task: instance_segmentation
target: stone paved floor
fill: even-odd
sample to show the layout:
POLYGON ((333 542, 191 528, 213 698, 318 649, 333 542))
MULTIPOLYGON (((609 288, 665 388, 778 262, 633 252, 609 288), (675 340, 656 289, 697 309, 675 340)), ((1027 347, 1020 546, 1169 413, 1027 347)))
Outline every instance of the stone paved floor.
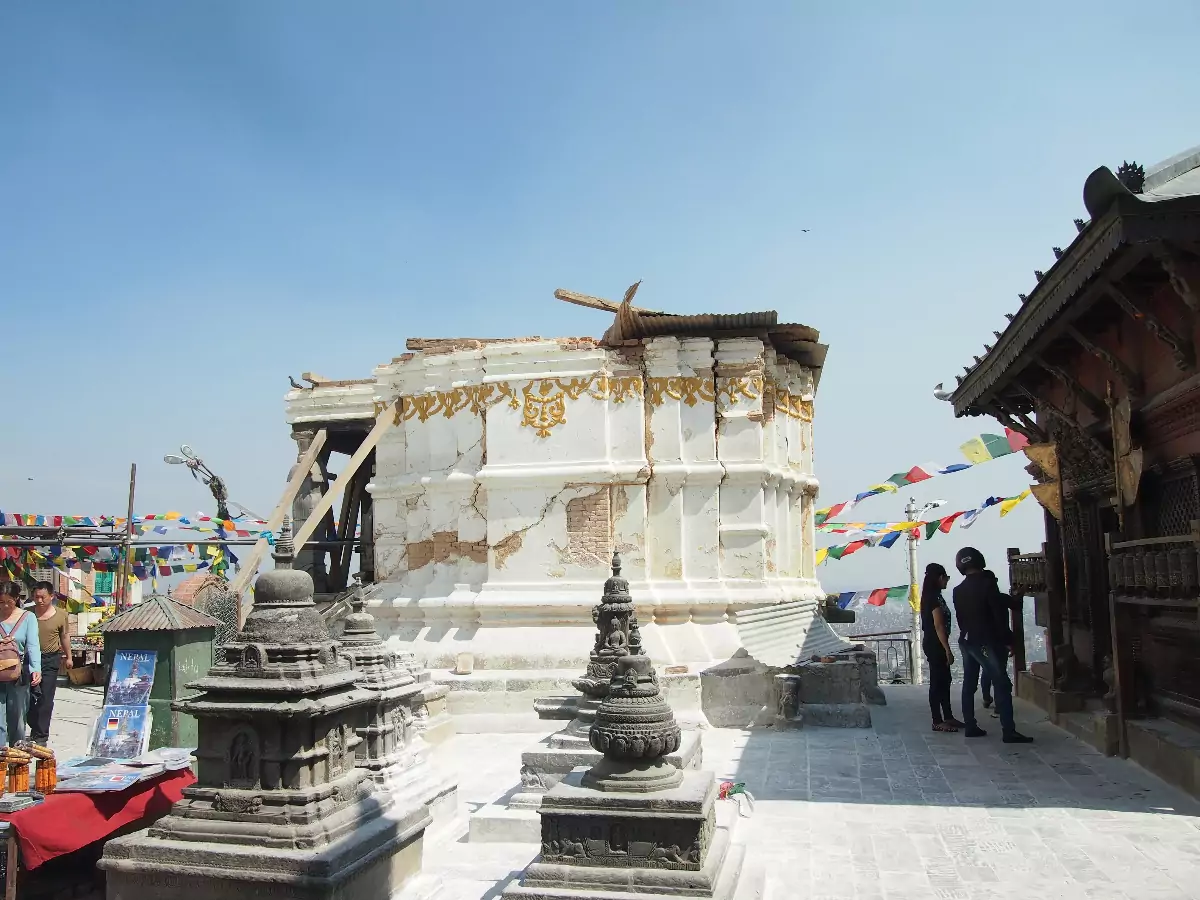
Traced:
MULTIPOLYGON (((873 709, 873 730, 812 729, 786 733, 716 729, 704 733, 705 765, 721 778, 743 781, 758 800, 753 817, 739 819, 734 839, 748 846, 747 864, 767 868, 772 898, 859 900, 981 900, 1048 897, 1063 900, 1127 898, 1200 899, 1200 806, 1129 762, 1104 757, 1049 724, 1032 707, 1018 704, 1018 724, 1038 741, 1029 747, 1003 746, 994 719, 981 722, 993 732, 981 740, 931 733, 922 688, 887 686, 889 707, 873 709)), ((533 845, 469 844, 451 834, 426 841, 425 874, 411 893, 434 891, 438 900, 493 900, 537 851, 533 845)), ((460 735, 438 751, 439 762, 459 775, 461 798, 469 810, 495 798, 515 784, 520 751, 535 742, 537 735, 460 735)))

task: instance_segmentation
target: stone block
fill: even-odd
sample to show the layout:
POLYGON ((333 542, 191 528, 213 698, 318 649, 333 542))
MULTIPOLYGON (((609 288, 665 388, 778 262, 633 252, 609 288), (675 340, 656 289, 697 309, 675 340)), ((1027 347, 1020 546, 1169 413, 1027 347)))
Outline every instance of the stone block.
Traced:
POLYGON ((221 844, 173 840, 153 836, 153 829, 111 839, 106 844, 104 857, 99 864, 106 874, 108 900, 223 900, 251 896, 265 900, 358 900, 365 897, 388 898, 420 870, 424 832, 430 817, 424 806, 402 812, 390 810, 354 830, 341 839, 317 849, 295 850, 263 847, 255 843, 221 844))
POLYGON ((803 704, 800 715, 803 726, 847 728, 871 728, 870 712, 864 704, 803 704))
POLYGON ((744 859, 744 848, 731 844, 729 830, 715 823, 716 782, 711 772, 686 772, 681 784, 671 789, 642 794, 597 791, 582 787, 583 768, 577 769, 547 794, 542 807, 541 853, 525 871, 519 884, 509 887, 502 896, 527 900, 621 900, 641 896, 683 896, 732 899, 744 859))
MULTIPOLYGON (((547 791, 551 790, 576 769, 593 765, 602 757, 588 745, 573 749, 551 747, 555 735, 551 735, 523 754, 520 790, 476 811, 470 817, 469 839, 473 841, 494 842, 516 842, 536 840, 541 831, 537 813, 547 791)), ((665 757, 668 763, 685 770, 698 770, 703 762, 701 734, 694 730, 683 730, 679 751, 665 757)))

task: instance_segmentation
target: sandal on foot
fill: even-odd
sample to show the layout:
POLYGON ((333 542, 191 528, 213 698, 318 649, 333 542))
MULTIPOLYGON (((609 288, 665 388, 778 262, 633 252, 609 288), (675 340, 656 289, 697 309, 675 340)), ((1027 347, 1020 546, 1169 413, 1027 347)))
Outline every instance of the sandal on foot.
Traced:
POLYGON ((935 732, 955 733, 959 729, 950 723, 942 722, 944 723, 934 723, 931 729, 935 732))
POLYGON ((952 726, 956 729, 961 729, 966 728, 966 724, 954 718, 949 719, 945 720, 945 724, 952 726))

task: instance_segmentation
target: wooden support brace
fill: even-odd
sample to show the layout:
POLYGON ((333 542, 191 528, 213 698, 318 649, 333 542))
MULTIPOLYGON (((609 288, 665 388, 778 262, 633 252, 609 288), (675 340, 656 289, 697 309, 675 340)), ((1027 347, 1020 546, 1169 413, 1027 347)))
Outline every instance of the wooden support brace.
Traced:
POLYGON ((395 425, 399 417, 399 398, 380 413, 372 430, 352 456, 346 467, 333 482, 305 521, 296 532, 294 538, 295 550, 299 552, 312 534, 323 517, 329 510, 387 430, 395 425))
POLYGON ((1039 359, 1037 364, 1063 384, 1078 402, 1082 403, 1095 418, 1100 421, 1106 420, 1108 416, 1108 410, 1103 400, 1083 387, 1071 374, 1060 367, 1039 359))
POLYGON ((1126 364, 1107 349, 1092 341, 1073 326, 1067 326, 1066 332, 1080 344, 1083 349, 1105 362, 1121 381, 1130 396, 1140 396, 1142 392, 1141 380, 1126 364))
MULTIPOLYGON (((326 429, 321 429, 316 434, 310 446, 294 468, 284 492, 267 522, 266 532, 276 532, 282 524, 285 515, 291 507, 305 479, 309 474, 327 438, 326 429)), ((268 539, 261 537, 243 563, 239 572, 231 586, 233 593, 240 597, 256 573, 269 545, 268 539)), ((244 622, 244 614, 240 621, 244 622)))
POLYGON ((1174 291, 1187 306, 1195 316, 1200 316, 1200 297, 1192 286, 1182 269, 1179 258, 1166 243, 1158 243, 1152 248, 1152 252, 1167 276, 1174 291))
POLYGON ((1185 371, 1192 368, 1195 363, 1194 347, 1191 340, 1181 336, 1151 313, 1141 308, 1114 284, 1108 284, 1105 289, 1107 294, 1136 322, 1140 322, 1155 337, 1171 349, 1178 369, 1185 371))

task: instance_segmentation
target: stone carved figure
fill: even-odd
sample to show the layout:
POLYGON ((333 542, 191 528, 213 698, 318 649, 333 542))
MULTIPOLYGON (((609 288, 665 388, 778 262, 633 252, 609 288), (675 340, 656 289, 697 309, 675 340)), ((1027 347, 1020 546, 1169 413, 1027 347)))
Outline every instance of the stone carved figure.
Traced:
POLYGON ((1103 697, 1105 705, 1109 712, 1115 713, 1117 708, 1117 684, 1114 664, 1112 655, 1104 656, 1103 680, 1108 690, 1103 697))
POLYGON ((254 737, 249 731, 244 729, 237 731, 230 745, 229 758, 229 766, 230 778, 233 783, 254 783, 258 780, 257 763, 257 756, 254 737))
POLYGON ((239 814, 253 814, 261 811, 262 803, 262 797, 257 795, 251 796, 222 793, 218 793, 213 805, 214 809, 220 812, 239 814))
POLYGON ((547 786, 542 775, 535 770, 526 765, 522 765, 520 773, 520 779, 523 787, 528 790, 541 791, 543 792, 547 790, 547 786))
POLYGON ((249 644, 243 651, 240 662, 240 668, 247 670, 256 671, 261 670, 263 662, 263 652, 262 648, 255 644, 249 644))
POLYGON ((613 553, 612 574, 606 581, 601 601, 592 611, 593 620, 597 627, 597 633, 585 675, 571 682, 575 688, 593 700, 601 700, 607 695, 617 658, 641 654, 641 644, 627 581, 621 575, 621 564, 619 554, 613 553))
POLYGON ((340 729, 335 728, 329 732, 327 743, 329 755, 329 764, 331 773, 337 773, 342 770, 343 762, 343 744, 340 729))

